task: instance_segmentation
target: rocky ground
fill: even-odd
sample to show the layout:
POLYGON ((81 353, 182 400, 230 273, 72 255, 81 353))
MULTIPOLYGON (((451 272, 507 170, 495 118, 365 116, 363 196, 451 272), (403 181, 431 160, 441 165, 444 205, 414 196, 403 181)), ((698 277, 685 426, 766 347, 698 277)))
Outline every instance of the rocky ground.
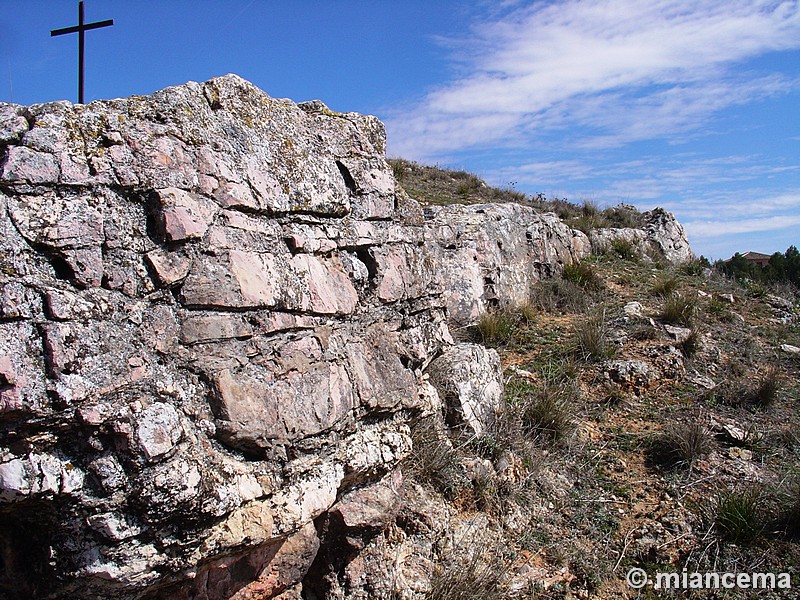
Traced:
MULTIPOLYGON (((639 259, 623 243, 565 270, 564 277, 534 285, 529 302, 499 308, 459 334, 499 350, 505 379, 506 412, 489 432, 442 436, 423 420, 415 425, 415 450, 406 465, 408 506, 386 538, 425 534, 434 577, 427 591, 431 598, 586 598, 657 597, 651 587, 637 592, 626 585, 624 576, 633 566, 655 572, 790 572, 796 590, 800 560, 800 416, 797 409, 800 363, 796 289, 770 289, 728 281, 695 260, 679 266, 639 259)), ((746 592, 719 591, 719 597, 749 597, 746 592)), ((704 590, 697 597, 717 597, 704 590)), ((762 590, 758 597, 774 597, 762 590)))

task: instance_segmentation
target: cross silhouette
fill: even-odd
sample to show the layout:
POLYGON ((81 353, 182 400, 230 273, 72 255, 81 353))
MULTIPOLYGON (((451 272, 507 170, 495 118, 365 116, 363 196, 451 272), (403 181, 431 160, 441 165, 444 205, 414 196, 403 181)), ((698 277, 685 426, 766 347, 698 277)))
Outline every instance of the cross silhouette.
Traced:
POLYGON ((79 22, 77 26, 59 29, 55 30, 51 30, 51 37, 74 33, 79 33, 79 51, 78 92, 78 104, 84 104, 84 35, 85 31, 109 26, 113 25, 113 20, 108 20, 86 24, 84 21, 84 2, 81 0, 78 6, 78 18, 79 22))

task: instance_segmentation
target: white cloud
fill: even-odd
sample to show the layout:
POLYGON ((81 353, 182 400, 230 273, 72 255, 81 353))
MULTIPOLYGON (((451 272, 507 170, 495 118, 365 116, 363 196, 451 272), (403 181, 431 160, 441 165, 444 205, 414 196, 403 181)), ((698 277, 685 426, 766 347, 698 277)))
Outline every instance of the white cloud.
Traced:
POLYGON ((703 126, 709 115, 724 108, 798 88, 798 82, 779 76, 742 71, 741 62, 765 53, 800 47, 800 7, 796 1, 748 0, 706 0, 694 4, 681 0, 564 0, 556 2, 538 2, 503 13, 499 18, 476 27, 471 38, 457 42, 460 75, 429 93, 418 105, 401 111, 387 120, 392 153, 423 160, 475 146, 493 144, 504 146, 530 144, 540 132, 573 125, 588 129, 584 146, 608 147, 635 140, 683 134, 703 126))
POLYGON ((725 221, 692 221, 683 223, 690 238, 697 237, 708 238, 753 233, 787 230, 800 226, 800 215, 776 215, 771 217, 725 221))

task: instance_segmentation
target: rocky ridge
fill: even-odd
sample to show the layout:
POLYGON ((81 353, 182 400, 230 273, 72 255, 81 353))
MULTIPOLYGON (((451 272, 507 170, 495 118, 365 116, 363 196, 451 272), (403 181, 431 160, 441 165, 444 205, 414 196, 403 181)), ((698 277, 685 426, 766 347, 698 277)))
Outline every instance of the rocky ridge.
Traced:
POLYGON ((409 423, 422 415, 449 415, 479 433, 502 407, 502 377, 496 351, 452 339, 450 325, 471 323, 492 306, 525 300, 534 282, 557 273, 616 236, 656 247, 675 262, 691 256, 683 230, 666 212, 654 210, 643 230, 610 230, 591 239, 552 216, 515 204, 422 208, 398 186, 385 160, 385 132, 377 118, 332 112, 320 102, 300 104, 274 99, 231 74, 202 84, 190 83, 140 97, 78 105, 62 102, 30 106, 0 104, 0 531, 3 549, 1 593, 10 597, 229 598, 298 597, 305 577, 325 578, 334 561, 320 539, 351 540, 336 560, 356 557, 365 540, 385 528, 397 513, 402 475, 397 465, 410 451, 409 423))

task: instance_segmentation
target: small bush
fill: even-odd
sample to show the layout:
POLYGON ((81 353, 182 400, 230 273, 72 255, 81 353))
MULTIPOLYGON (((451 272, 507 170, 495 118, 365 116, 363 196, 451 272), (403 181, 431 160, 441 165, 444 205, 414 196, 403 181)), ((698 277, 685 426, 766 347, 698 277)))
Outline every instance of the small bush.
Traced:
POLYGON ((761 299, 765 298, 768 294, 767 290, 764 286, 759 283, 751 282, 748 286, 747 292, 749 296, 757 299, 761 299))
POLYGON ((691 276, 699 276, 703 274, 704 269, 710 268, 710 264, 708 263, 707 259, 695 259, 684 263, 681 267, 681 271, 685 274, 691 276))
POLYGON ((707 309, 708 313, 720 321, 725 322, 729 322, 733 320, 733 315, 726 304, 716 298, 712 298, 707 305, 707 309))
POLYGON ((695 311, 697 302, 695 298, 678 293, 673 293, 666 297, 660 314, 660 318, 667 323, 676 325, 691 326, 695 311))
POLYGON ((394 176, 397 181, 402 182, 407 174, 410 165, 406 161, 398 159, 396 160, 390 161, 394 176))
POLYGON ((759 487, 752 485, 736 490, 725 489, 718 494, 714 508, 714 524, 718 535, 724 541, 739 544, 750 544, 764 532, 768 518, 763 511, 763 493, 759 487))
POLYGON ((633 205, 620 205, 607 208, 602 211, 602 215, 606 223, 605 227, 626 228, 639 228, 644 224, 642 215, 633 205))
POLYGON ((604 311, 589 314, 581 320, 577 320, 573 326, 574 332, 574 348, 576 355, 584 360, 600 360, 608 358, 613 355, 614 350, 608 338, 608 333, 604 311))
POLYGON ((694 420, 686 423, 675 424, 664 430, 659 436, 654 439, 651 449, 653 459, 660 464, 671 467, 685 466, 692 467, 697 459, 709 453, 713 448, 712 438, 709 432, 700 422, 694 420))

